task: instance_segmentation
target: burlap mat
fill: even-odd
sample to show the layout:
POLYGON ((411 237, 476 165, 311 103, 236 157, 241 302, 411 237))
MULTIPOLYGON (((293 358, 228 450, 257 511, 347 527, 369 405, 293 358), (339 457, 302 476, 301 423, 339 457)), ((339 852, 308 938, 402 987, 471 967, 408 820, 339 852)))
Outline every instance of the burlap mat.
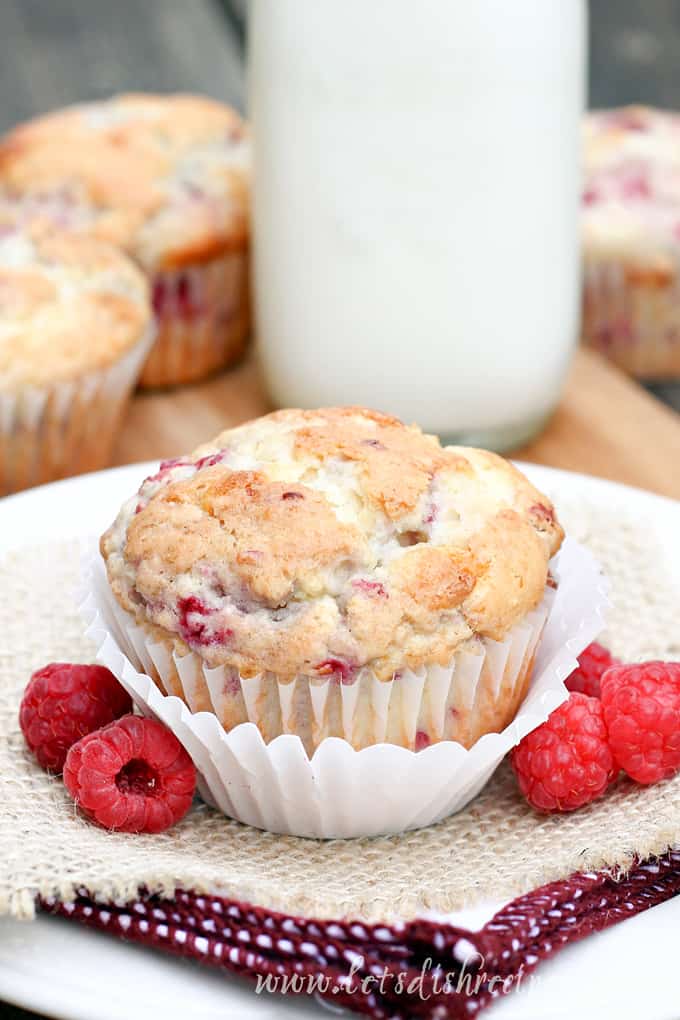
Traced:
MULTIPOLYGON (((231 821, 199 804, 179 826, 160 836, 130 836, 102 831, 79 817, 60 780, 48 778, 26 753, 17 720, 21 692, 32 670, 54 659, 89 660, 93 656, 70 596, 78 581, 79 555, 74 544, 11 555, 0 572, 0 912, 31 917, 37 895, 72 898, 78 886, 107 898, 132 899, 141 885, 170 896, 176 887, 215 892, 289 913, 331 917, 354 916, 374 920, 413 916, 424 908, 447 911, 482 900, 501 900, 573 872, 611 866, 626 870, 635 854, 648 857, 680 841, 680 778, 644 790, 622 779, 604 800, 571 815, 550 818, 534 814, 521 799, 507 767, 503 766, 483 793, 463 812, 436 826, 398 837, 322 842, 266 834, 231 821)), ((570 533, 590 546, 610 576, 614 606, 608 639, 617 653, 630 659, 652 657, 679 658, 678 597, 665 570, 664 553, 648 523, 612 506, 604 512, 584 499, 570 501, 553 492, 570 533)))

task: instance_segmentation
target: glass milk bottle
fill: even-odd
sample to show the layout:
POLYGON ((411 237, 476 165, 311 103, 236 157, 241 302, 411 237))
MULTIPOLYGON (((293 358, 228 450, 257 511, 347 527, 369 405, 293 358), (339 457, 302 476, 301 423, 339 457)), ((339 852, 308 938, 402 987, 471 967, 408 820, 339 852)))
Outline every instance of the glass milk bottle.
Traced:
POLYGON ((394 414, 451 440, 505 450, 535 435, 556 405, 577 333, 579 281, 578 227, 580 143, 579 126, 584 97, 586 12, 584 0, 254 0, 250 28, 250 112, 253 128, 256 321, 261 360, 270 394, 279 406, 368 405, 394 414))

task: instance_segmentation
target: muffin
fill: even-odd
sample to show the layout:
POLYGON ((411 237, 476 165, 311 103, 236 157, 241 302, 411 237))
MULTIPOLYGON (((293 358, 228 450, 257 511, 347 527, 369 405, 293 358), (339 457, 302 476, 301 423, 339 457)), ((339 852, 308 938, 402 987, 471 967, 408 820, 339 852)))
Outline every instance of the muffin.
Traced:
POLYGON ((249 329, 248 271, 247 150, 244 123, 233 110, 209 98, 184 95, 124 95, 102 102, 74 106, 20 125, 0 141, 0 188, 9 200, 17 201, 32 218, 40 216, 61 230, 90 234, 122 247, 142 268, 149 278, 157 324, 157 338, 141 377, 142 386, 165 386, 198 380, 235 360, 242 353, 249 329))
POLYGON ((591 113, 585 119, 585 181, 582 213, 584 274, 583 339, 633 375, 651 380, 680 378, 680 115, 639 106, 591 113))
POLYGON ((153 339, 153 325, 147 283, 139 269, 116 248, 91 238, 46 233, 37 227, 18 224, 0 205, 0 494, 106 466, 120 417, 153 339))
POLYGON ((125 504, 100 543, 119 627, 132 628, 151 677, 165 693, 179 696, 194 711, 213 711, 226 731, 247 720, 257 724, 266 742, 283 733, 298 734, 310 755, 326 736, 340 736, 358 748, 385 741, 415 750, 445 739, 470 747, 482 734, 502 730, 512 719, 525 695, 550 595, 549 561, 559 548, 563 534, 551 504, 510 464, 488 451, 440 446, 438 440, 383 414, 359 408, 280 411, 225 432, 189 456, 165 462, 125 504))

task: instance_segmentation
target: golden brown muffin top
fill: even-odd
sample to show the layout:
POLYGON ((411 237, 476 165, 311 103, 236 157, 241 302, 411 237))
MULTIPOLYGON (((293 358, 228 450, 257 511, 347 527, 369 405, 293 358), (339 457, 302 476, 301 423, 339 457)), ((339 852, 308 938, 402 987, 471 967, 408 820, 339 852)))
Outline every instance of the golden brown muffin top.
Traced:
POLYGON ((27 386, 42 386, 73 379, 84 373, 108 367, 139 341, 150 327, 151 317, 147 282, 138 268, 118 250, 96 239, 51 233, 13 222, 0 208, 0 391, 12 391, 27 386))
POLYGON ((248 229, 247 141, 244 123, 232 109, 206 97, 183 95, 130 95, 117 96, 106 101, 77 105, 38 118, 12 129, 0 142, 0 189, 11 197, 29 202, 32 212, 40 211, 60 228, 86 232, 123 247, 146 268, 171 268, 208 259, 246 244, 248 229))
POLYGON ((564 536, 551 504, 515 467, 493 453, 467 448, 442 448, 437 439, 388 416, 360 408, 333 408, 314 411, 279 411, 225 432, 187 457, 165 463, 123 507, 101 544, 112 588, 121 605, 143 623, 155 625, 176 639, 180 652, 190 646, 212 666, 229 664, 248 677, 268 670, 285 679, 301 674, 322 677, 333 674, 346 681, 368 665, 380 679, 389 679, 398 669, 448 663, 462 644, 478 637, 501 638, 542 600, 550 561, 564 536))

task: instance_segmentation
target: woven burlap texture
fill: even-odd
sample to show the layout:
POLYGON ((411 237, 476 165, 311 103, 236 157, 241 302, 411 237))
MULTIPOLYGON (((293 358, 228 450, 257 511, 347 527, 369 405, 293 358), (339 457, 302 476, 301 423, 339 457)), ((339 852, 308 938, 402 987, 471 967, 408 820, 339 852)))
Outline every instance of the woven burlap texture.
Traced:
MULTIPOLYGON (((626 870, 635 854, 645 857, 680 841, 680 778, 646 789, 621 779, 602 800, 572 815, 546 817, 533 813, 518 794, 513 777, 505 764, 468 809, 433 827, 397 837, 321 842, 269 834, 235 823, 203 805, 196 805, 181 824, 160 836, 132 836, 102 831, 80 817, 59 780, 43 773, 26 750, 17 722, 21 692, 32 670, 51 660, 91 660, 94 651, 82 634, 83 627, 71 594, 79 582, 79 550, 71 544, 10 555, 0 572, 0 913, 31 917, 37 895, 71 898, 80 886, 101 897, 129 900, 141 886, 170 895, 178 887, 215 892, 289 913, 330 918, 352 916, 373 920, 411 917, 425 909, 448 911, 482 900, 501 900, 571 873, 608 866, 626 870)), ((630 659, 680 657, 677 611, 679 599, 665 568, 664 552, 648 519, 638 519, 622 507, 598 505, 552 492, 571 535, 591 547, 610 577, 613 606, 607 638, 617 653, 630 659)))

